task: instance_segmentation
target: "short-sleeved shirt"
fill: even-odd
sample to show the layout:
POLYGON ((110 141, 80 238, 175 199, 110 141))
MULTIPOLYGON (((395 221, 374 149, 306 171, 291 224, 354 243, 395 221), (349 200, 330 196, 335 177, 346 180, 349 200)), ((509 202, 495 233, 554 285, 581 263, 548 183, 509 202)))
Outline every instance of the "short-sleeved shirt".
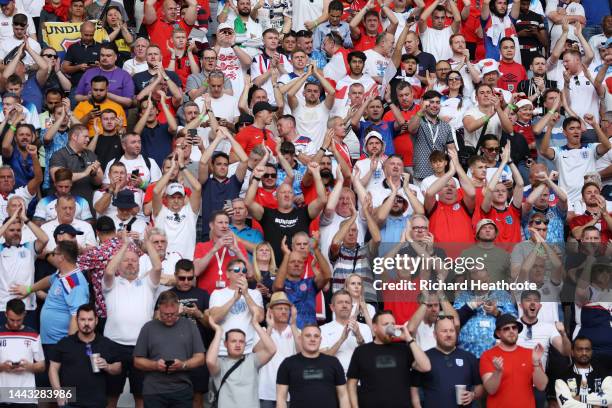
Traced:
POLYGON ((458 348, 447 354, 434 347, 425 352, 431 364, 431 370, 426 373, 414 372, 415 374, 413 385, 422 387, 424 391, 423 408, 452 407, 456 406, 456 400, 455 385, 459 384, 466 385, 468 390, 473 390, 473 387, 482 383, 479 371, 478 362, 474 355, 458 348))
MULTIPOLYGON (((177 359, 183 361, 187 361, 197 353, 204 354, 205 350, 200 334, 196 326, 190 320, 180 317, 173 326, 168 326, 158 320, 151 320, 143 326, 139 334, 134 351, 134 357, 142 357, 156 361, 160 359, 169 360, 177 359)), ((192 387, 189 371, 179 370, 173 373, 167 373, 155 371, 146 372, 143 384, 143 395, 167 394, 181 391, 192 387)))
POLYGON ((209 226, 210 217, 214 212, 222 209, 225 200, 232 200, 238 197, 242 186, 242 181, 235 174, 230 177, 222 181, 212 176, 207 179, 202 185, 202 204, 201 208, 202 218, 202 231, 204 236, 208 235, 210 227, 209 226))
POLYGON ((391 155, 395 153, 395 150, 393 140, 395 136, 394 129, 394 121, 381 121, 380 123, 376 124, 370 121, 360 121, 359 126, 359 130, 358 137, 362 146, 364 146, 366 131, 368 128, 372 128, 380 133, 383 137, 383 141, 385 149, 384 153, 387 155, 391 155))
POLYGON ((193 259, 196 241, 196 225, 198 216, 193 210, 189 202, 176 213, 172 212, 168 207, 164 206, 155 218, 155 225, 165 231, 168 238, 168 245, 167 250, 176 252, 186 259, 193 259))
MULTIPOLYGON (((609 230, 609 227, 604 217, 600 217, 599 221, 594 225, 601 233, 601 240, 602 244, 608 243, 612 237, 612 235, 609 230)), ((579 215, 571 219, 569 223, 570 229, 585 225, 593 220, 593 216, 589 213, 584 213, 586 214, 579 215)))
POLYGON ((251 125, 243 128, 237 133, 235 138, 247 155, 249 155, 251 150, 257 145, 264 144, 274 152, 276 147, 276 143, 272 133, 269 129, 261 129, 251 125))
MULTIPOLYGON (((258 381, 258 370, 262 367, 255 353, 250 353, 245 355, 244 360, 227 379, 219 394, 219 407, 236 408, 259 408, 260 406, 258 395, 259 382, 258 381)), ((225 374, 238 360, 227 357, 219 357, 218 362, 220 370, 213 378, 216 389, 218 389, 222 378, 225 374)))
MULTIPOLYGON (((320 325, 322 339, 320 348, 323 349, 333 347, 336 342, 341 338, 345 326, 334 320, 321 326, 320 325)), ((347 372, 353 351, 358 347, 357 339, 352 330, 350 330, 347 338, 341 345, 335 355, 340 361, 343 369, 347 372)), ((363 323, 357 323, 365 344, 373 340, 371 331, 367 325, 363 323)))
POLYGON ((172 22, 168 22, 158 17, 152 24, 146 26, 147 32, 148 32, 151 44, 155 44, 159 46, 162 54, 162 59, 167 59, 170 54, 166 41, 172 37, 172 33, 175 28, 182 28, 188 36, 193 26, 187 24, 183 18, 179 18, 178 21, 172 22))
MULTIPOLYGON (((9 246, 4 243, 0 244, 0 311, 5 312, 7 302, 16 297, 8 292, 13 285, 22 285, 29 286, 34 283, 34 265, 37 255, 35 249, 35 241, 30 241, 22 245, 14 246, 9 246)), ((26 310, 36 310, 36 297, 33 292, 23 299, 26 306, 26 310)))
POLYGON ((513 406, 529 408, 536 407, 533 390, 533 373, 532 350, 518 346, 515 350, 509 352, 502 349, 497 345, 483 353, 480 359, 480 370, 481 376, 487 373, 491 373, 495 371, 495 367, 492 360, 496 357, 503 357, 503 368, 501 381, 496 393, 488 395, 487 400, 487 406, 496 407, 509 407, 513 406))
POLYGON ((410 348, 404 342, 400 343, 378 344, 372 342, 357 347, 353 353, 347 374, 347 378, 360 380, 357 392, 359 405, 366 407, 408 408, 412 406, 410 400, 411 367, 414 361, 414 357, 410 348))
POLYGON ((520 224, 521 220, 521 209, 516 207, 512 203, 503 210, 499 210, 492 206, 488 213, 479 212, 480 218, 486 218, 491 219, 495 222, 498 232, 495 242, 502 243, 517 243, 521 241, 521 228, 520 224))
POLYGON ((289 213, 283 213, 276 209, 264 208, 262 217, 259 221, 264 232, 264 237, 271 245, 274 251, 275 258, 281 262, 283 255, 281 249, 281 244, 283 237, 287 236, 287 245, 291 245, 292 237, 298 232, 308 232, 309 226, 312 220, 310 217, 307 207, 303 207, 293 208, 289 213))
POLYGON ((108 92, 116 95, 130 99, 134 97, 134 83, 129 73, 122 69, 117 67, 110 71, 103 70, 99 67, 95 67, 87 70, 80 79, 76 91, 76 95, 88 95, 91 91, 91 80, 97 76, 104 76, 108 81, 108 92))
POLYGON ((346 384, 344 371, 339 361, 336 357, 323 354, 319 354, 316 358, 309 358, 300 353, 285 359, 280 365, 277 376, 277 384, 286 385, 291 396, 291 408, 310 408, 314 406, 321 408, 336 408, 339 402, 337 396, 336 387, 346 384))
POLYGON ((76 315, 78 307, 89 302, 89 286, 83 274, 79 269, 76 269, 62 277, 58 273, 51 275, 50 282, 50 287, 41 314, 41 339, 43 344, 55 344, 68 334, 69 325, 71 317, 76 315))
MULTIPOLYGON (((150 84, 150 82, 157 76, 152 74, 147 70, 134 74, 132 78, 133 78, 135 89, 135 94, 139 93, 150 84)), ((182 88, 182 84, 180 79, 176 73, 172 71, 165 70, 165 74, 180 88, 182 88)))
POLYGON ((580 148, 575 149, 571 149, 566 145, 561 147, 553 146, 554 156, 552 160, 558 169, 559 175, 559 185, 567 194, 569 203, 581 199, 581 190, 584 183, 584 175, 588 173, 596 172, 596 161, 598 157, 596 150, 598 143, 590 143, 588 144, 582 144, 580 148))
POLYGON ((115 343, 103 336, 97 334, 92 342, 87 344, 81 341, 76 333, 63 338, 57 343, 56 347, 52 348, 48 360, 61 364, 59 375, 62 387, 76 387, 76 405, 82 407, 100 407, 105 406, 107 397, 106 388, 107 375, 103 372, 97 374, 92 371, 90 358, 88 354, 88 344, 91 348, 91 353, 98 353, 110 364, 120 361, 122 356, 115 343))
POLYGON ((471 217, 469 211, 462 200, 461 194, 459 194, 458 199, 454 204, 445 204, 440 201, 436 202, 429 214, 430 222, 430 232, 434 235, 436 242, 452 242, 469 243, 474 242, 474 234, 471 217))
MULTIPOLYGON (((125 112, 122 106, 115 102, 107 98, 102 102, 97 105, 101 111, 108 109, 112 110, 116 113, 118 117, 122 119, 124 124, 126 124, 127 120, 125 112)), ((75 117, 80 120, 84 118, 87 114, 93 110, 94 108, 90 100, 81 101, 75 108, 74 113, 75 117)), ((92 117, 86 124, 88 128, 89 134, 92 137, 96 134, 93 126, 94 120, 92 117)))
MULTIPOLYGON (((90 45, 86 45, 79 41, 70 46, 65 54, 64 61, 67 61, 74 65, 96 61, 98 61, 100 56, 100 51, 101 43, 94 43, 90 45)), ((73 87, 76 87, 84 73, 83 71, 78 71, 70 75, 70 80, 73 87)))
POLYGON ((419 127, 414 137, 414 178, 422 179, 433 174, 433 171, 429 161, 429 157, 433 150, 437 150, 445 152, 448 144, 454 143, 453 134, 453 130, 449 124, 441 120, 434 124, 425 118, 421 118, 419 127))
MULTIPOLYGON (((222 280, 228 286, 226 272, 227 266, 231 260, 236 259, 237 255, 225 247, 224 247, 217 250, 217 255, 209 262, 208 266, 197 279, 197 287, 203 289, 209 293, 212 293, 215 289, 217 281, 222 280), (221 271, 221 275, 219 275, 219 271, 221 271)), ((198 259, 204 257, 211 251, 215 244, 213 240, 196 244, 194 255, 194 259, 198 259)), ((245 258, 247 254, 246 249, 242 243, 238 241, 238 246, 245 258)))
MULTIPOLYGON (((33 362, 44 361, 45 359, 39 335, 35 330, 29 327, 25 326, 18 330, 9 330, 5 325, 0 333, 0 343, 2 346, 0 349, 0 361, 11 361, 15 362, 23 360, 33 362)), ((15 373, 3 372, 0 375, 0 383, 4 387, 34 387, 36 386, 34 373, 28 372, 15 373)), ((5 397, 0 399, 0 403, 10 403, 15 401, 5 397)), ((36 399, 32 401, 20 400, 24 403, 29 402, 35 403, 36 399)))
POLYGON ((307 324, 316 324, 316 314, 315 301, 317 293, 319 290, 316 285, 314 277, 310 277, 293 281, 285 278, 284 290, 288 298, 294 306, 296 306, 298 312, 296 321, 297 327, 301 329, 307 324))
MULTIPOLYGON (((47 222, 57 218, 56 208, 58 197, 53 193, 42 198, 38 203, 36 207, 33 219, 42 221, 43 222, 47 222)), ((76 204, 76 210, 74 218, 84 221, 88 221, 94 218, 90 210, 88 202, 82 196, 73 196, 76 204)))
POLYGON ((525 68, 521 64, 514 62, 508 63, 504 61, 499 61, 499 70, 502 74, 500 78, 498 79, 497 86, 501 88, 510 92, 516 92, 518 87, 519 82, 528 79, 525 68))
POLYGON ((172 151, 172 146, 173 136, 169 131, 169 124, 158 124, 152 128, 145 126, 141 134, 142 149, 141 154, 154 160, 160 168, 163 168, 163 162, 165 159, 172 151))

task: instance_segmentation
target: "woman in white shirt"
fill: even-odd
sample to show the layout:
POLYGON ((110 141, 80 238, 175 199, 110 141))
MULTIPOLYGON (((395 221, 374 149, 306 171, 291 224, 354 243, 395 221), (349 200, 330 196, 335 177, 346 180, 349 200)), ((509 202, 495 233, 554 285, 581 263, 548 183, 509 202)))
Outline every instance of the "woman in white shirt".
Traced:
POLYGON ((352 309, 351 316, 357 316, 358 321, 363 319, 363 323, 367 324, 372 330, 372 318, 376 312, 374 306, 365 302, 363 294, 364 290, 361 275, 352 272, 345 280, 345 288, 351 296, 352 302, 352 309))
POLYGON ((453 130, 463 129, 463 117, 469 108, 473 106, 469 98, 463 96, 464 87, 463 78, 459 72, 453 70, 447 75, 446 80, 447 92, 442 98, 439 116, 442 120, 450 124, 453 130))

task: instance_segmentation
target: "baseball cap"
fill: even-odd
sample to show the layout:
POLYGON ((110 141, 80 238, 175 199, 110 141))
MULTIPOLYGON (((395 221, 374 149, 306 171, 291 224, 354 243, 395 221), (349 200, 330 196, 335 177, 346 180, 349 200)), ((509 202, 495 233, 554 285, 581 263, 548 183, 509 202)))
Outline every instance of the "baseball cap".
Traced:
POLYGON ((58 235, 65 234, 69 234, 74 236, 81 235, 85 234, 81 231, 76 230, 72 225, 68 224, 59 224, 55 229, 53 235, 54 239, 56 239, 58 235))
POLYGON ((368 133, 365 138, 364 143, 366 145, 370 138, 374 137, 378 139, 382 142, 384 142, 383 137, 378 131, 373 130, 369 132, 368 133))
MULTIPOLYGON (((516 324, 518 328, 518 333, 522 332, 523 328, 524 327, 522 323, 516 319, 516 317, 510 314, 502 314, 496 319, 495 328, 495 332, 505 326, 511 324, 516 324)), ((499 340, 499 337, 494 332, 494 337, 499 340)))
POLYGON ((498 62, 492 59, 488 58, 489 59, 484 59, 479 63, 482 76, 492 72, 496 72, 500 73, 499 69, 499 65, 498 62))
POLYGON ((170 184, 169 184, 166 189, 166 195, 171 196, 175 194, 179 193, 184 196, 185 196, 185 190, 182 184, 175 182, 170 184))
POLYGON ((266 110, 270 112, 276 112, 278 109, 278 107, 272 105, 267 102, 257 102, 253 107, 253 115, 255 115, 260 112, 266 110))
POLYGON ((495 228, 497 232, 498 230, 497 226, 495 223, 492 219, 484 218, 485 219, 481 219, 477 224, 476 229, 476 235, 478 235, 480 231, 480 229, 486 225, 493 225, 495 228))
MULTIPOLYGON (((233 31, 234 31, 234 27, 233 25, 228 23, 229 22, 226 22, 219 24, 217 28, 217 32, 226 29, 230 29, 233 31)), ((3 0, 0 0, 1 1, 3 0)))
POLYGON ((96 220, 95 229, 96 231, 101 232, 114 232, 116 229, 114 223, 114 222, 110 217, 106 216, 101 216, 96 220))

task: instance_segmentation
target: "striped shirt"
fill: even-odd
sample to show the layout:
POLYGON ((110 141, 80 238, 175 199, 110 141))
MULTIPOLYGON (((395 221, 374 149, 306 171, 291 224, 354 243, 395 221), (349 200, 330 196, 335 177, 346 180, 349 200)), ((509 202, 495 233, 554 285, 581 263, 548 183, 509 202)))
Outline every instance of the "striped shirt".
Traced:
POLYGON ((371 268, 372 260, 376 253, 370 253, 370 247, 367 243, 363 245, 358 245, 354 248, 348 248, 341 244, 338 256, 333 256, 330 250, 329 259, 333 266, 332 279, 332 291, 335 292, 344 288, 344 284, 347 277, 352 273, 356 273, 362 277, 364 292, 364 297, 366 302, 378 302, 377 295, 373 287, 374 276, 371 268))

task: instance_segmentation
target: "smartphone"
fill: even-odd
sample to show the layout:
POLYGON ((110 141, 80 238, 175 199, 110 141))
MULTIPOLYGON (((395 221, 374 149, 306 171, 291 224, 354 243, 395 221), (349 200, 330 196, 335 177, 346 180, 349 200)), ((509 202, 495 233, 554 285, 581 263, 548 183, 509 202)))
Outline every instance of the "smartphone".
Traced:
POLYGON ((12 362, 11 365, 12 363, 12 367, 18 367, 22 364, 19 362, 12 362))
POLYGON ((100 110, 100 106, 96 104, 94 104, 93 107, 93 111, 95 112, 99 112, 100 110))
POLYGON ((97 64, 97 61, 90 61, 86 63, 88 64, 86 65, 90 65, 92 66, 97 64))
POLYGON ((164 362, 167 368, 168 367, 169 367, 173 365, 174 364, 174 360, 164 360, 164 362))
POLYGON ((225 200, 224 205, 224 207, 227 207, 232 208, 232 200, 225 200))
POLYGON ((198 137, 197 133, 197 129, 188 129, 188 136, 187 138, 189 143, 193 145, 197 145, 198 144, 197 137, 198 137))
POLYGON ((187 302, 189 303, 184 304, 184 307, 192 308, 196 305, 192 302, 187 302))
POLYGON ((139 176, 139 171, 140 170, 136 169, 131 172, 131 176, 134 178, 138 178, 139 176))

